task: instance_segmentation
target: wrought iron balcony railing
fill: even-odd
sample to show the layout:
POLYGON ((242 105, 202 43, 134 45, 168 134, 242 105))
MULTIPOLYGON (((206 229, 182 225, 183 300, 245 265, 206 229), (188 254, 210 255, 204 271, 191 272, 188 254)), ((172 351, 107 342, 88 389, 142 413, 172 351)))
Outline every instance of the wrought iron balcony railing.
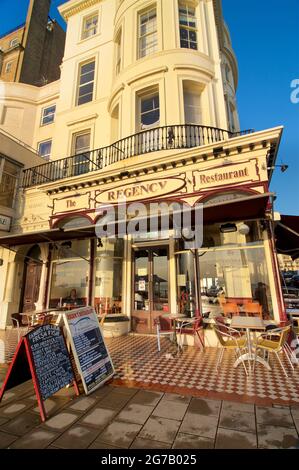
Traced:
POLYGON ((85 174, 105 168, 114 163, 130 158, 162 150, 181 149, 187 149, 206 145, 253 132, 253 130, 248 130, 235 133, 216 128, 198 125, 174 125, 170 126, 159 127, 143 131, 115 142, 109 146, 53 161, 24 170, 21 186, 26 188, 63 179, 85 174))

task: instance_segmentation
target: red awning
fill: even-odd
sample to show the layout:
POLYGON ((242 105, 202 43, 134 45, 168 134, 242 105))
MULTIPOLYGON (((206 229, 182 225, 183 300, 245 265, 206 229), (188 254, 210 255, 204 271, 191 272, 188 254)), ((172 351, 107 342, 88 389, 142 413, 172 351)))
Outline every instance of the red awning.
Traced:
POLYGON ((0 237, 0 246, 7 248, 14 246, 18 246, 23 245, 39 243, 48 243, 61 241, 73 239, 79 239, 95 237, 95 226, 90 225, 82 228, 64 229, 58 228, 50 230, 46 230, 41 232, 31 232, 20 234, 11 234, 10 236, 0 237))
POLYGON ((226 201, 204 205, 204 223, 231 222, 239 220, 244 220, 264 218, 267 207, 269 203, 269 198, 276 195, 273 193, 265 193, 261 194, 248 196, 226 201))
POLYGON ((293 260, 299 258, 299 216, 281 215, 281 221, 277 222, 275 230, 276 243, 277 253, 283 254, 291 256, 293 260))

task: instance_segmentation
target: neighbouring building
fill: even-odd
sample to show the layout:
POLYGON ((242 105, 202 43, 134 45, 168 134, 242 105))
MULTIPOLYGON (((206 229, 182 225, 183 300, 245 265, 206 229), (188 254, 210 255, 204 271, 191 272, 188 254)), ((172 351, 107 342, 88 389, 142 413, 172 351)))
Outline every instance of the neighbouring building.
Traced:
POLYGON ((36 86, 41 86, 59 79, 60 75, 60 67, 63 57, 65 41, 65 32, 57 22, 49 17, 51 0, 30 0, 26 19, 25 23, 18 26, 0 36, 0 80, 7 82, 17 82, 29 84, 36 86))
MULTIPOLYGON (((257 131, 250 130, 240 131, 235 94, 238 78, 237 66, 228 31, 223 20, 220 0, 71 0, 58 7, 67 24, 66 42, 60 80, 40 88, 19 84, 5 84, 5 93, 0 93, 0 109, 12 108, 10 126, 2 122, 3 129, 18 135, 44 157, 44 164, 24 170, 20 193, 23 197, 9 233, 0 239, 4 261, 0 271, 3 286, 0 292, 0 329, 10 325, 11 313, 68 304, 71 291, 76 290, 79 305, 94 305, 97 312, 129 318, 127 329, 140 333, 155 333, 154 320, 163 312, 216 315, 222 312, 223 298, 242 309, 249 302, 258 302, 264 319, 279 321, 285 317, 273 231, 272 210, 273 194, 268 191, 282 132, 282 127, 257 131), (195 203, 203 203, 203 242, 201 248, 189 249, 183 236, 177 238, 172 220, 161 238, 151 225, 148 211, 151 203, 173 203, 187 203, 195 215, 195 203), (106 217, 105 205, 116 207, 125 195, 127 207, 132 202, 143 202, 146 207, 139 236, 96 238, 96 223, 106 217)), ((211 345, 214 339, 206 328, 211 345)))

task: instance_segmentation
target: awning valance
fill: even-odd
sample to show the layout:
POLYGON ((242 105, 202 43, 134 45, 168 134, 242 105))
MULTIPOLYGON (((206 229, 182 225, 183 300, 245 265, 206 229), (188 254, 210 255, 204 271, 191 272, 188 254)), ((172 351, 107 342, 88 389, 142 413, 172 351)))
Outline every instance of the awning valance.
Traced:
POLYGON ((277 222, 275 230, 276 243, 277 253, 283 254, 291 256, 293 260, 299 258, 299 216, 281 215, 281 221, 277 222))
MULTIPOLYGON (((259 219, 265 217, 265 213, 269 202, 269 198, 275 195, 272 193, 263 193, 265 194, 252 195, 230 200, 226 200, 221 202, 204 204, 203 213, 204 224, 232 222, 239 220, 259 219)), ((95 229, 96 225, 87 225, 89 226, 74 228, 57 228, 50 230, 35 232, 31 232, 19 234, 13 234, 0 238, 0 246, 8 248, 16 246, 39 243, 53 243, 67 240, 89 238, 96 237, 95 229)), ((170 228, 173 226, 170 220, 170 228)))

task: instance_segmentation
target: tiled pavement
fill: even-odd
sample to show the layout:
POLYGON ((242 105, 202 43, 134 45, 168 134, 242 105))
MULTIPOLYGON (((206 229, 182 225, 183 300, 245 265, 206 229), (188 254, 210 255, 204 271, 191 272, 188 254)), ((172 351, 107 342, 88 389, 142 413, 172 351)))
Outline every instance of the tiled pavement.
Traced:
MULTIPOLYGON (((129 449, 211 449, 242 448, 246 449, 261 448, 299 448, 299 407, 278 406, 266 407, 227 401, 213 400, 169 393, 106 385, 89 396, 76 397, 72 388, 64 389, 45 402, 48 413, 48 421, 41 423, 31 382, 28 382, 6 393, 0 407, 0 448, 23 449, 41 448, 58 449, 111 449, 116 448, 129 449)), ((4 370, 0 371, 3 380, 4 370)))
MULTIPOLYGON (((298 372, 292 375, 289 382, 276 370, 269 374, 259 367, 253 379, 248 380, 241 369, 231 371, 233 358, 228 354, 218 375, 214 369, 215 350, 208 350, 203 354, 192 348, 186 349, 181 356, 174 357, 174 348, 165 338, 161 353, 157 353, 155 338, 130 336, 107 341, 116 367, 117 377, 110 385, 106 385, 89 396, 75 397, 72 388, 63 389, 45 402, 47 412, 49 417, 46 423, 41 424, 32 384, 29 382, 6 392, 0 407, 0 448, 44 448, 61 449, 162 448, 191 449, 216 448, 299 448, 299 437, 298 372), (275 393, 274 398, 269 395, 275 393)), ((0 367, 0 384, 4 377, 5 369, 0 367)))

